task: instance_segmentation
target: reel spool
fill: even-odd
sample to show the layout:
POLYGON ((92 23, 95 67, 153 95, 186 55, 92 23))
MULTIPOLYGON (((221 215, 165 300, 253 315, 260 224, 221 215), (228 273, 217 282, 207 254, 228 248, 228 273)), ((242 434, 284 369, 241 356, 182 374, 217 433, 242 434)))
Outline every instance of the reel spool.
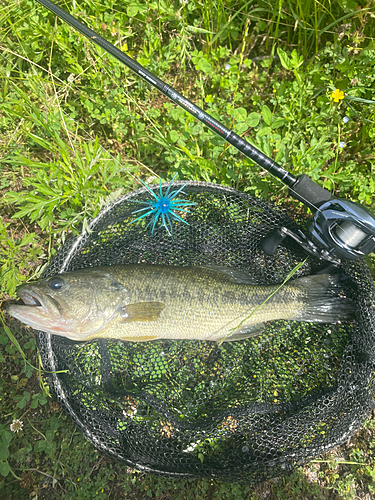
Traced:
POLYGON ((354 260, 370 253, 375 249, 375 226, 373 214, 367 209, 358 203, 339 199, 334 199, 325 203, 318 208, 314 217, 309 222, 307 226, 308 236, 316 246, 323 249, 330 255, 334 255, 340 258, 354 260))

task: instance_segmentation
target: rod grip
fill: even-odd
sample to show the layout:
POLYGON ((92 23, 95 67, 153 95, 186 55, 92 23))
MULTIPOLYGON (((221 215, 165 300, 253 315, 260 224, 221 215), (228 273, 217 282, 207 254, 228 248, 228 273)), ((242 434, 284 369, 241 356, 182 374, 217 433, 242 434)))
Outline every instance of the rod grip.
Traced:
POLYGON ((295 184, 289 190, 290 195, 297 199, 306 205, 314 212, 316 212, 319 206, 324 203, 330 200, 332 197, 331 193, 327 190, 323 188, 316 183, 305 174, 302 174, 297 180, 295 184))

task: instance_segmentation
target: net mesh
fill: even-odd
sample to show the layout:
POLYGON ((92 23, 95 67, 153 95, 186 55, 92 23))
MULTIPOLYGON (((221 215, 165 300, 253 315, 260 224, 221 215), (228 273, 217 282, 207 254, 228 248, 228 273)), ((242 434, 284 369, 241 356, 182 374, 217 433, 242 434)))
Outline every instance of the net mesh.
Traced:
MULTIPOLYGON (((342 263, 342 270, 348 277, 345 293, 357 303, 356 321, 352 323, 320 324, 285 321, 271 321, 261 335, 245 340, 220 344, 198 340, 158 341, 140 343, 103 339, 79 343, 38 331, 38 341, 44 366, 47 371, 68 371, 49 375, 50 388, 59 403, 95 446, 134 469, 176 477, 214 477, 225 481, 255 483, 281 474, 346 441, 362 424, 373 407, 375 291, 371 276, 364 261, 342 263)), ((146 227, 148 219, 130 224, 136 217, 132 212, 140 207, 133 202, 151 199, 145 187, 118 199, 104 209, 90 224, 88 231, 67 241, 44 272, 44 277, 93 266, 135 263, 167 264, 184 266, 214 264, 246 271, 260 284, 280 284, 306 255, 292 240, 286 239, 273 256, 267 256, 259 248, 260 241, 277 227, 284 226, 292 230, 304 229, 304 221, 296 221, 286 210, 232 189, 212 184, 193 182, 184 188, 183 198, 196 203, 185 217, 189 225, 173 221, 173 240, 163 228, 152 235, 146 227)), ((321 271, 322 263, 310 256, 292 279, 321 271)))

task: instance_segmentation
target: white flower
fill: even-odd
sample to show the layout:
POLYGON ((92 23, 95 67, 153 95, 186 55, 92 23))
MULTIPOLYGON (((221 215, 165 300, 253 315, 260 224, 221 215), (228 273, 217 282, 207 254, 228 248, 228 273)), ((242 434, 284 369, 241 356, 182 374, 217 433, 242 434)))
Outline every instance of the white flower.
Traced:
POLYGON ((23 422, 17 419, 15 420, 13 420, 11 425, 10 426, 10 430, 16 433, 17 433, 23 429, 23 422))
POLYGON ((195 450, 197 446, 199 446, 201 442, 199 439, 198 441, 194 443, 190 443, 188 447, 182 451, 186 453, 191 452, 195 450))

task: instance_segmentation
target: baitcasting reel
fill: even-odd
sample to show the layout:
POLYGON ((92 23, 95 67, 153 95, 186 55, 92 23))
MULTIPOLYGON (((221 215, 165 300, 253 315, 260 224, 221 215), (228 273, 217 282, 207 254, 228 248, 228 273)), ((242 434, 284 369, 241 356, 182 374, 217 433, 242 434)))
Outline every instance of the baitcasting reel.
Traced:
POLYGON ((339 264, 341 259, 355 260, 372 252, 375 247, 375 220, 372 212, 358 203, 342 199, 331 199, 330 193, 316 184, 304 174, 289 191, 297 199, 305 203, 315 214, 307 223, 307 236, 301 230, 297 234, 286 228, 280 228, 269 235, 261 242, 261 248, 268 255, 274 254, 279 244, 288 236, 295 240, 309 253, 320 259, 326 260, 334 264, 339 264))

